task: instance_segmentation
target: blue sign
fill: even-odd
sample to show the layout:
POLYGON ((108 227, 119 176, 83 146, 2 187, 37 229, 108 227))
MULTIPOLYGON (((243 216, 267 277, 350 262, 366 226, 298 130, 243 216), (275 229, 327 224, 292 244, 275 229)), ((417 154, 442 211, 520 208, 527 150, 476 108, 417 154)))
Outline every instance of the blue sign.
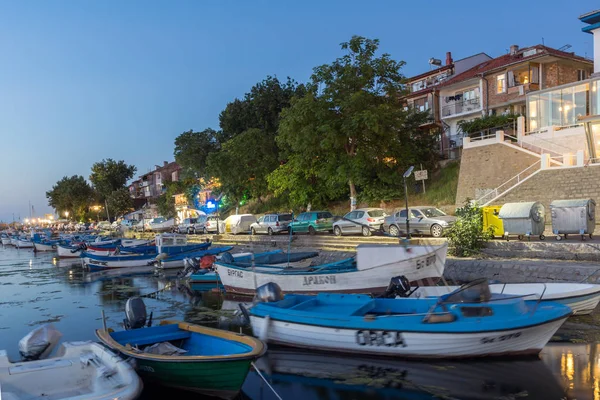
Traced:
POLYGON ((214 209, 216 208, 216 204, 212 200, 208 200, 205 206, 208 209, 214 209))

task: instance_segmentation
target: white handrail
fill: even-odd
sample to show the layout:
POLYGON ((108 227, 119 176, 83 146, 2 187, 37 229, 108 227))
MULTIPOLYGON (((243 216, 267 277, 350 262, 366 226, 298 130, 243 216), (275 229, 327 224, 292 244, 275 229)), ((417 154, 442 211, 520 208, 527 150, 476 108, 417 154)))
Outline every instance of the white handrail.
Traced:
MULTIPOLYGON (((532 172, 525 176, 522 176, 530 170, 540 164, 541 167, 541 160, 539 160, 534 163, 525 169, 503 183, 499 186, 477 199, 476 200, 477 204, 483 205, 487 204, 487 201, 492 200, 504 194, 513 187, 532 174, 532 172), (502 191, 502 188, 517 180, 506 189, 507 190, 502 191)), ((540 169, 538 168, 536 171, 540 169)))
POLYGON ((540 149, 538 150, 540 151, 534 151, 537 153, 542 154, 546 153, 547 154, 561 155, 557 152, 543 147, 538 145, 527 142, 519 141, 518 138, 510 135, 505 134, 504 137, 507 137, 515 140, 517 142, 515 143, 510 143, 512 144, 525 149, 528 150, 526 146, 522 145, 524 143, 529 146, 540 149))

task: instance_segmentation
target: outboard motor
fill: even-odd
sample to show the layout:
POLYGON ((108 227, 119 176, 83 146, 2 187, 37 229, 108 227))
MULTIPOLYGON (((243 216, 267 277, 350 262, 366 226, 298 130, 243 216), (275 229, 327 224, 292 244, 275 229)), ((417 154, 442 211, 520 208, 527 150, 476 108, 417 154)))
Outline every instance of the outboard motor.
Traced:
POLYGON ((275 302, 283 300, 284 296, 282 291, 279 285, 272 282, 270 282, 260 286, 256 289, 256 293, 255 300, 262 302, 275 302))
POLYGON ((184 266, 183 270, 179 271, 178 270, 177 276, 180 277, 186 277, 198 271, 199 269, 199 263, 196 259, 192 258, 186 258, 183 260, 184 266))
MULTIPOLYGON (((143 301, 140 297, 132 297, 127 300, 125 307, 125 311, 126 317, 123 322, 126 330, 138 329, 143 327, 146 325, 147 317, 146 309, 145 305, 143 301)), ((147 327, 150 327, 152 323, 152 312, 148 321, 147 327)))
POLYGON ((411 290, 410 283, 408 279, 404 276, 396 276, 391 279, 389 284, 385 292, 381 297, 384 298, 394 298, 399 297, 406 298, 408 297, 417 290, 418 286, 411 290))
POLYGON ((23 361, 27 361, 43 359, 47 358, 59 341, 62 335, 52 324, 46 324, 32 331, 19 341, 19 351, 23 361))

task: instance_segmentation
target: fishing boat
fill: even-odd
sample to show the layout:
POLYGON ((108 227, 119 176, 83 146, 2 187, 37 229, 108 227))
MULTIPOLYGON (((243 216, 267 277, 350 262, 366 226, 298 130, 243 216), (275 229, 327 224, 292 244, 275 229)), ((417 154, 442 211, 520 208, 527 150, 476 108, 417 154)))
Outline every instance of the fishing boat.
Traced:
POLYGON ((20 354, 28 361, 12 362, 8 359, 7 352, 0 349, 0 399, 5 400, 34 399, 102 400, 123 399, 136 399, 142 391, 142 382, 130 365, 101 345, 91 342, 67 342, 60 345, 54 358, 46 358, 51 352, 61 336, 50 324, 35 330, 19 342, 20 354))
MULTIPOLYGON (((284 253, 280 250, 253 254, 251 253, 242 253, 234 254, 226 253, 222 254, 218 260, 235 263, 236 266, 250 268, 253 264, 252 258, 254 258, 254 264, 267 265, 271 267, 290 268, 305 268, 309 266, 311 262, 311 258, 318 256, 318 252, 300 252, 284 253)), ((195 265, 194 272, 189 275, 188 279, 190 283, 219 283, 219 277, 214 268, 201 269, 199 265, 195 265)), ((184 275, 188 275, 188 271, 184 271, 184 275)))
POLYGON ((79 258, 82 252, 84 247, 79 244, 74 244, 64 245, 59 243, 56 248, 58 257, 61 258, 79 258))
POLYGON ((32 241, 28 239, 23 237, 19 237, 16 241, 15 247, 20 248, 18 249, 25 248, 34 248, 34 245, 32 241))
POLYGON ((216 255, 230 251, 234 246, 222 246, 224 247, 214 248, 210 249, 210 251, 196 252, 185 252, 169 256, 160 260, 156 261, 156 269, 174 269, 183 268, 185 265, 185 258, 200 258, 206 256, 211 256, 216 255))
MULTIPOLYGON (((157 259, 163 259, 168 260, 172 257, 177 257, 182 253, 164 254, 166 253, 156 254, 130 254, 122 255, 100 256, 95 255, 85 252, 81 254, 84 265, 92 269, 117 268, 146 267, 152 269, 157 259)), ((224 247, 211 249, 207 249, 212 243, 203 243, 193 246, 189 246, 189 250, 185 252, 189 257, 201 257, 205 255, 209 255, 218 254, 230 247, 224 247)))
POLYGON ((163 321, 160 326, 146 327, 146 313, 140 298, 128 299, 125 327, 131 330, 114 332, 103 329, 96 331, 96 335, 102 343, 123 356, 136 360, 138 374, 148 382, 223 398, 233 398, 238 394, 247 375, 252 362, 264 354, 266 347, 261 341, 250 336, 176 321, 163 321))
MULTIPOLYGON (((535 300, 540 299, 541 303, 550 302, 556 302, 569 306, 573 311, 573 315, 581 315, 590 314, 597 306, 600 301, 600 285, 583 283, 510 283, 508 284, 489 284, 491 292, 495 294, 506 294, 524 296, 524 300, 535 300)), ((458 286, 429 286, 427 287, 420 287, 415 290, 411 297, 431 296, 436 297, 450 293, 458 289, 458 286)))
POLYGON ((452 293, 436 298, 374 298, 364 295, 335 294, 323 293, 314 296, 287 294, 283 300, 274 284, 270 284, 260 288, 256 298, 275 301, 255 304, 249 311, 252 328, 255 335, 269 342, 297 347, 374 355, 426 358, 447 358, 538 354, 558 329, 572 313, 569 307, 556 303, 525 300, 518 296, 491 294, 486 280, 478 280, 462 286, 452 293))
POLYGON ((250 295, 254 294, 257 287, 270 282, 277 283, 285 293, 295 293, 312 294, 324 292, 333 292, 379 294, 385 291, 391 277, 400 275, 405 276, 415 285, 434 284, 443 274, 448 243, 438 246, 369 245, 358 245, 356 259, 352 258, 325 264, 308 267, 304 269, 279 267, 262 264, 257 264, 251 268, 221 261, 215 261, 215 268, 227 292, 250 295))
POLYGON ((0 237, 2 245, 7 246, 7 245, 11 245, 11 240, 7 233, 2 233, 2 234, 0 237))

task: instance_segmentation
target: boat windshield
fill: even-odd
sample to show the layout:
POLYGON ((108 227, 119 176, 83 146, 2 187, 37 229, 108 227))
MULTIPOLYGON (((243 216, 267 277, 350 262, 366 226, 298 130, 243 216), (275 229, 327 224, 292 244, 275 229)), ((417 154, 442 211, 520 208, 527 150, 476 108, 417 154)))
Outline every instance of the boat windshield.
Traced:
POLYGON ((479 279, 463 285, 453 292, 441 297, 442 302, 447 303, 481 303, 490 301, 491 297, 491 293, 487 279, 479 279))

